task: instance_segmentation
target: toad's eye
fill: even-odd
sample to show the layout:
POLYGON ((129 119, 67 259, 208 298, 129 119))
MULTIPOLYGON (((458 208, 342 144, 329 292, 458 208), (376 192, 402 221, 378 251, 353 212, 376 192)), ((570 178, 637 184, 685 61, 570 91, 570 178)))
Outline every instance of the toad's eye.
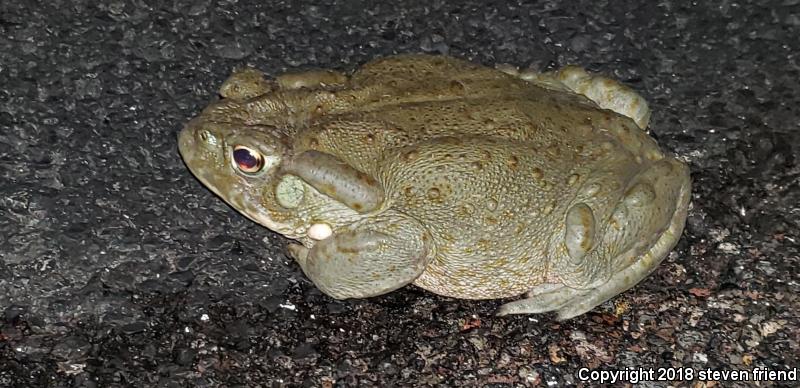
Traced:
POLYGON ((259 172, 264 167, 264 158, 261 153, 246 146, 238 145, 233 148, 233 159, 239 170, 245 173, 252 174, 259 172))

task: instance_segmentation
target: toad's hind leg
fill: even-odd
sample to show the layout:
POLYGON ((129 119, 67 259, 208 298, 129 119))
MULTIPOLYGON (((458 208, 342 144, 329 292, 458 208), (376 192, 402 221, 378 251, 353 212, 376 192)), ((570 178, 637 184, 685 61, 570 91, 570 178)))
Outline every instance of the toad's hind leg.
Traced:
POLYGON ((603 108, 611 110, 630 118, 643 130, 647 127, 650 116, 650 110, 646 100, 633 90, 617 81, 606 77, 591 75, 581 68, 576 66, 567 66, 555 72, 554 76, 563 84, 576 93, 582 94, 603 108))
POLYGON ((653 272, 677 242, 684 227, 690 195, 690 182, 687 166, 674 159, 666 159, 656 163, 651 169, 638 176, 626 198, 613 216, 614 221, 621 229, 606 234, 605 241, 600 243, 601 251, 614 252, 621 242, 625 248, 613 256, 613 275, 606 281, 590 288, 571 287, 561 284, 547 284, 529 292, 526 299, 511 302, 501 306, 498 315, 537 313, 556 311, 560 320, 568 319, 582 314, 633 286, 653 272), (655 199, 659 192, 665 198, 676 198, 672 206, 668 206, 655 199), (648 228, 653 222, 667 226, 662 230, 652 230, 648 228), (645 237, 649 234, 658 236, 652 239, 645 237))
POLYGON ((510 74, 517 75, 521 78, 547 88, 562 90, 568 90, 585 96, 602 108, 611 110, 619 114, 629 117, 643 130, 647 127, 650 116, 650 110, 646 100, 630 88, 615 80, 603 76, 591 75, 582 68, 575 66, 568 66, 553 72, 538 73, 531 71, 525 71, 519 72, 514 68, 507 65, 501 65, 497 69, 510 74))

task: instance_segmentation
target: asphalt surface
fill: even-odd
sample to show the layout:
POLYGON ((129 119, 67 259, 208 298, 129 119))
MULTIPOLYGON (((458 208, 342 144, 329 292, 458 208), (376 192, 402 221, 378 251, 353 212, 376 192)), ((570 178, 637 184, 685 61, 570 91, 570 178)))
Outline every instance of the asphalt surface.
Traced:
MULTIPOLYGON (((0 2, 0 387, 108 387, 435 386, 566 386, 580 383, 579 368, 683 368, 690 371, 800 368, 800 235, 800 117, 800 43, 800 1, 695 2, 572 1, 506 5, 500 1, 285 2, 249 1, 23 2, 0 2), (238 215, 191 176, 178 155, 175 138, 184 123, 215 98, 217 88, 233 68, 251 64, 273 76, 289 69, 321 67, 350 70, 374 57, 407 52, 445 53, 489 65, 502 62, 543 70, 573 63, 624 81, 647 98, 653 111, 651 130, 661 145, 690 163, 694 185, 692 206, 683 239, 656 272, 640 285, 579 318, 559 323, 549 315, 495 318, 492 314, 502 301, 462 301, 439 297, 413 287, 368 300, 337 302, 319 293, 285 254, 286 240, 238 215)), ((790 386, 798 382, 760 382, 760 386, 790 386)), ((750 383, 727 381, 722 386, 746 386, 750 383)), ((646 382, 642 386, 664 386, 666 382, 646 382)))

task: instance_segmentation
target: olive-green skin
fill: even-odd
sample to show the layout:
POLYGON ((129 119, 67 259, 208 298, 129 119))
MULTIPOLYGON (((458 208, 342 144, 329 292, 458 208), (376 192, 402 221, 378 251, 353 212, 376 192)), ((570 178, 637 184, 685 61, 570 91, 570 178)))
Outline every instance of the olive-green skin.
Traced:
POLYGON ((571 66, 552 73, 519 72, 507 66, 494 69, 447 57, 405 54, 369 62, 349 76, 327 70, 282 75, 271 81, 252 68, 235 72, 221 88, 222 101, 211 104, 180 133, 180 151, 188 167, 208 187, 247 217, 297 242, 288 249, 317 287, 334 298, 368 297, 413 284, 441 295, 472 299, 502 298, 527 293, 527 298, 501 306, 500 314, 557 311, 561 319, 579 315, 639 282, 656 268, 680 238, 690 198, 690 177, 686 164, 662 152, 645 130, 649 117, 648 105, 638 94, 618 83, 571 66), (235 146, 244 146, 263 157, 264 167, 256 173, 243 172, 232 158, 235 146))

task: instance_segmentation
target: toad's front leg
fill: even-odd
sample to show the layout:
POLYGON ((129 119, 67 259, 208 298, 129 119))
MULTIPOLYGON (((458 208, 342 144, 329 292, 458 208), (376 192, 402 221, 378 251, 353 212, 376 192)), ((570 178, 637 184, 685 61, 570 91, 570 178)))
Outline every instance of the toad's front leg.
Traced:
POLYGON ((430 236, 419 222, 399 213, 389 211, 383 214, 350 227, 318 242, 310 249, 298 244, 290 245, 289 250, 304 272, 321 291, 335 299, 360 298, 379 295, 395 290, 412 282, 423 272, 433 255, 430 236))

